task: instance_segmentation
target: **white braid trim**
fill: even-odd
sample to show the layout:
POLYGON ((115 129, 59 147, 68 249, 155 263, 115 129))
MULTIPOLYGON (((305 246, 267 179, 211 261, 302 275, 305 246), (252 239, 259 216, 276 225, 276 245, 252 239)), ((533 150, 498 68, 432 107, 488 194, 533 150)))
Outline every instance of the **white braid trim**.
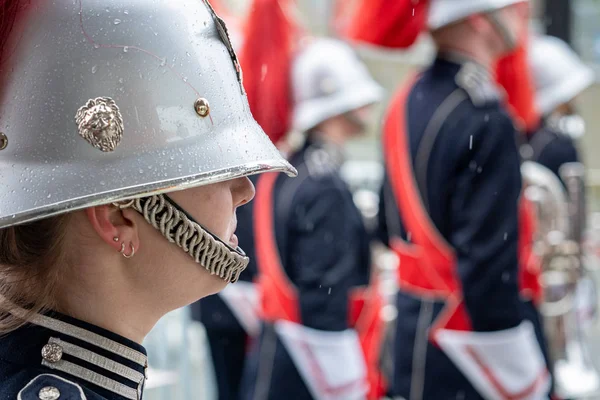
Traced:
POLYGON ((237 281, 241 272, 245 269, 250 259, 230 249, 223 243, 218 241, 197 223, 191 220, 183 213, 172 205, 163 195, 159 194, 134 200, 121 207, 131 207, 137 211, 170 242, 175 244, 181 248, 213 275, 216 275, 228 282, 233 283, 237 281))

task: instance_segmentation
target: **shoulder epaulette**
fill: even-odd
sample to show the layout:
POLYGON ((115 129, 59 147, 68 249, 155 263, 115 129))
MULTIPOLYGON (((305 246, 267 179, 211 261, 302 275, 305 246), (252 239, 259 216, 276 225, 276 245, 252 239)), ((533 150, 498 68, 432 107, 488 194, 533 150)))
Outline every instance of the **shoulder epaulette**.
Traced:
POLYGON ((311 146, 305 151, 304 159, 310 176, 317 178, 327 176, 335 173, 339 170, 341 163, 340 158, 324 147, 318 146, 311 146))
POLYGON ((456 84, 464 90, 465 90, 473 104, 477 107, 481 107, 491 102, 499 101, 500 97, 500 93, 494 82, 493 82, 489 73, 482 67, 472 62, 465 62, 456 76, 456 84))
POLYGON ((86 397, 81 386, 64 378, 51 374, 42 374, 32 380, 18 393, 17 400, 86 400, 86 397))

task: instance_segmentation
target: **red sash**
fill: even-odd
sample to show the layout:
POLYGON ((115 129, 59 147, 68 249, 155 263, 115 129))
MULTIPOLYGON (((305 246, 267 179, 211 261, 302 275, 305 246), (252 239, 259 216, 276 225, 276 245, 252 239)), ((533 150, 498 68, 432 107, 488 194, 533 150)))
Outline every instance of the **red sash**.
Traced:
POLYGON ((442 328, 463 331, 471 331, 471 323, 463 302, 461 284, 456 272, 457 261, 453 249, 441 236, 430 219, 422 204, 413 173, 411 157, 408 150, 406 127, 406 108, 407 98, 416 78, 412 78, 394 97, 390 105, 385 121, 383 136, 385 155, 385 161, 393 193, 404 225, 411 238, 410 245, 397 238, 392 239, 390 245, 400 258, 401 264, 399 271, 399 285, 401 290, 423 297, 439 299, 446 302, 446 306, 429 331, 429 339, 435 343, 434 337, 437 331, 442 328))
POLYGON ((270 323, 280 320, 284 320, 300 324, 300 316, 298 296, 297 290, 286 275, 282 266, 275 238, 273 211, 273 191, 278 173, 265 173, 258 180, 255 201, 254 233, 255 237, 257 263, 259 272, 257 281, 259 293, 260 314, 262 319, 270 323))
POLYGON ((521 196, 519 222, 519 281, 522 297, 531 300, 538 306, 543 299, 543 289, 540 282, 541 266, 541 261, 533 250, 534 236, 537 228, 535 212, 533 204, 524 197, 526 196, 521 196))
MULTIPOLYGON (((394 97, 390 105, 385 121, 383 136, 385 152, 385 161, 394 197, 399 208, 401 218, 411 238, 411 243, 407 243, 397 238, 392 238, 390 244, 401 260, 401 267, 399 271, 399 285, 402 290, 421 297, 438 299, 446 302, 446 306, 429 331, 430 338, 435 344, 434 335, 440 328, 463 331, 471 331, 471 323, 463 302, 461 285, 457 272, 457 261, 454 251, 437 230, 423 206, 413 173, 412 162, 407 141, 406 106, 408 94, 417 78, 415 77, 402 87, 394 97)), ((520 204, 519 239, 519 282, 522 295, 537 300, 542 292, 539 282, 539 261, 533 253, 533 235, 535 231, 535 221, 530 204, 522 196, 520 204)))
POLYGON ((356 289, 350 299, 350 326, 354 327, 359 336, 367 368, 367 377, 369 384, 368 400, 380 400, 386 393, 388 384, 385 379, 380 369, 381 352, 384 340, 385 327, 385 323, 380 314, 384 304, 383 300, 377 290, 377 283, 373 283, 365 289, 356 289))
MULTIPOLYGON (((274 173, 265 173, 258 180, 255 201, 255 231, 256 254, 259 273, 257 281, 260 300, 260 315, 263 320, 271 323, 279 320, 283 320, 301 324, 300 311, 297 290, 284 272, 277 247, 274 230, 273 209, 273 190, 278 175, 274 173)), ((385 386, 379 367, 379 358, 384 336, 384 324, 379 312, 384 304, 376 289, 376 285, 372 284, 365 289, 356 289, 350 297, 349 314, 350 326, 357 331, 367 366, 367 374, 370 386, 369 399, 379 399, 385 392, 385 386)))

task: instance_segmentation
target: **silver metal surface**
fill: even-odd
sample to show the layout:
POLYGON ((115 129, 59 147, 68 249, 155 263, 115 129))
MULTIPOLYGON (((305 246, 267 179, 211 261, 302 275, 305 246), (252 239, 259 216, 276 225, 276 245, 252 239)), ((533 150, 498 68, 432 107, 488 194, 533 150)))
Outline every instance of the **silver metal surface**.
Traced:
POLYGON ((55 363, 61 360, 63 355, 63 348, 59 345, 54 343, 50 343, 45 345, 42 349, 42 358, 50 363, 55 363))
POLYGON ((0 227, 26 222, 71 210, 222 181, 261 172, 280 170, 294 175, 295 170, 285 161, 252 117, 240 82, 241 76, 230 45, 223 43, 224 29, 218 28, 206 2, 195 0, 117 0, 109 2, 98 0, 49 0, 35 3, 19 16, 7 45, 10 55, 0 71, 0 130, 12 139, 0 154, 0 227), (81 138, 73 118, 81 106, 98 97, 111 97, 118 106, 123 119, 124 131, 120 144, 111 152, 99 151, 81 138), (194 104, 200 97, 210 103, 209 117, 203 118, 197 114, 194 104))
POLYGON ((199 116, 204 118, 208 116, 210 112, 210 107, 209 103, 206 99, 202 98, 198 98, 200 99, 197 99, 194 105, 196 112, 199 116))
POLYGON ((2 132, 0 132, 0 150, 4 150, 8 145, 8 139, 4 133, 2 132))
POLYGON ((60 398, 60 391, 56 387, 48 386, 43 388, 38 392, 38 396, 40 400, 56 400, 60 398))
POLYGON ((541 281, 544 293, 544 300, 540 307, 548 346, 556 393, 561 398, 584 398, 600 395, 600 376, 592 361, 588 344, 584 336, 582 320, 577 315, 576 295, 579 284, 586 275, 582 250, 583 213, 584 169, 580 163, 565 164, 561 169, 561 175, 567 188, 567 193, 557 176, 550 170, 536 163, 525 162, 522 167, 523 176, 526 187, 525 195, 537 206, 538 226, 535 248, 542 261, 541 281))
POLYGON ((79 135, 94 147, 104 152, 114 151, 122 139, 124 129, 122 116, 118 107, 112 98, 108 97, 99 97, 101 98, 91 99, 77 111, 75 118, 78 127, 79 135))
POLYGON ((559 179, 552 171, 538 163, 527 161, 522 164, 521 171, 523 176, 525 189, 525 195, 531 202, 537 206, 538 218, 538 226, 537 235, 540 242, 545 241, 552 232, 559 232, 566 234, 569 230, 569 215, 567 195, 559 179))

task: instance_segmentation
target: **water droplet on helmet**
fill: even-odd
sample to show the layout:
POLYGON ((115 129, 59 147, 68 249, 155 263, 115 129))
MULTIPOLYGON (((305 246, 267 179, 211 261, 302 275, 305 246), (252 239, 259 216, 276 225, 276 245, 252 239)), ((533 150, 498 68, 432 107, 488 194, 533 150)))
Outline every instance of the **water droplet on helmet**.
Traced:
POLYGON ((114 25, 117 25, 121 23, 122 21, 119 19, 115 19, 114 21, 114 25))
POLYGON ((128 45, 127 47, 126 45, 123 49, 123 52, 127 53, 129 49, 128 45))

